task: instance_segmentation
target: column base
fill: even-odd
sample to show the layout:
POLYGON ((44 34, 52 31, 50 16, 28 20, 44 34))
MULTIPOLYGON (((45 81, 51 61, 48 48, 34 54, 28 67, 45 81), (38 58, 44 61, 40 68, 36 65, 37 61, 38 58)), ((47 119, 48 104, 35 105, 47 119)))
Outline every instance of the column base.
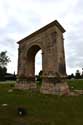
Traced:
MULTIPOLYGON (((67 83, 64 79, 58 79, 54 77, 45 77, 47 78, 43 78, 42 81, 42 85, 40 89, 40 92, 44 94, 48 94, 63 95, 68 95, 70 92, 69 87, 67 83)), ((15 86, 16 89, 22 89, 33 90, 37 90, 37 86, 35 82, 35 79, 33 78, 29 78, 25 79, 17 79, 17 82, 15 86)))
POLYGON ((31 78, 21 79, 17 79, 17 82, 15 86, 16 89, 25 89, 30 90, 38 88, 37 87, 35 82, 35 78, 29 77, 31 78))
POLYGON ((40 87, 40 92, 44 94, 49 94, 62 95, 68 95, 70 91, 69 92, 69 87, 66 81, 64 80, 57 80, 54 78, 46 78, 43 82, 41 88, 40 87))
POLYGON ((24 89, 28 90, 32 90, 37 88, 35 83, 27 84, 28 83, 24 84, 20 83, 21 84, 16 83, 15 88, 18 89, 23 89, 24 91, 24 89))

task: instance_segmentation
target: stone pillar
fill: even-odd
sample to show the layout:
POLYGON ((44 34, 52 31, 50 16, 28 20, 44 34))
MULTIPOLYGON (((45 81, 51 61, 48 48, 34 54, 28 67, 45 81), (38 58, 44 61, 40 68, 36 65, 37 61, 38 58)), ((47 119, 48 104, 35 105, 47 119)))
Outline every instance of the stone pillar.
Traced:
POLYGON ((66 82, 66 71, 65 62, 64 47, 63 35, 62 34, 60 35, 61 34, 58 35, 57 33, 53 33, 55 34, 52 34, 52 40, 49 41, 49 39, 45 42, 47 42, 47 48, 45 49, 45 53, 43 55, 43 69, 42 84, 40 91, 41 92, 47 94, 68 94, 69 92, 69 88, 66 82), (56 36, 53 36, 54 35, 56 36))
POLYGON ((25 52, 23 50, 25 49, 21 48, 19 49, 18 50, 18 71, 17 82, 15 87, 19 89, 36 89, 37 88, 35 83, 34 68, 34 57, 31 57, 31 54, 30 57, 25 54, 27 52, 23 53, 25 52))
POLYGON ((41 89, 40 87, 40 92, 46 94, 50 94, 63 95, 67 95, 69 92, 69 88, 65 79, 60 79, 59 77, 59 79, 56 77, 43 77, 42 84, 41 89))

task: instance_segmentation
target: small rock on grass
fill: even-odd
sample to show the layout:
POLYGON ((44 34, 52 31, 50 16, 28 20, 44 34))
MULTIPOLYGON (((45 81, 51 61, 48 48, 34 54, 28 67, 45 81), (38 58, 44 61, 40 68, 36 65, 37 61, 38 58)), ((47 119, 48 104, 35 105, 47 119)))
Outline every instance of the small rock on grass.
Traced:
POLYGON ((2 104, 3 108, 4 107, 8 106, 8 104, 2 104))
POLYGON ((8 90, 9 94, 10 93, 14 91, 11 89, 8 90))

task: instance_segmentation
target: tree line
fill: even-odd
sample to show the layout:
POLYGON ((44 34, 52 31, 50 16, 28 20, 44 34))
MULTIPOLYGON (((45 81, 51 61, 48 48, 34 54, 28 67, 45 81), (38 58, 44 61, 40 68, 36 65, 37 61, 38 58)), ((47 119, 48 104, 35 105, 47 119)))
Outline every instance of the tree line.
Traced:
MULTIPOLYGON (((10 58, 7 56, 7 51, 4 51, 0 52, 0 81, 7 80, 16 80, 16 76, 14 71, 14 74, 7 73, 7 66, 9 62, 11 62, 10 58)), ((83 69, 82 67, 82 72, 81 74, 79 70, 76 70, 75 76, 73 73, 71 75, 67 75, 67 78, 70 79, 83 79, 83 69)), ((42 71, 43 73, 42 69, 39 73, 40 74, 36 76, 37 81, 43 82, 42 81, 42 71)))
POLYGON ((7 73, 7 64, 12 61, 10 59, 7 55, 7 51, 2 51, 0 54, 0 81, 9 80, 16 80, 16 76, 14 72, 14 74, 7 73))
POLYGON ((79 70, 76 70, 75 76, 72 72, 72 74, 67 76, 68 79, 83 79, 83 69, 82 67, 82 72, 81 74, 79 70))

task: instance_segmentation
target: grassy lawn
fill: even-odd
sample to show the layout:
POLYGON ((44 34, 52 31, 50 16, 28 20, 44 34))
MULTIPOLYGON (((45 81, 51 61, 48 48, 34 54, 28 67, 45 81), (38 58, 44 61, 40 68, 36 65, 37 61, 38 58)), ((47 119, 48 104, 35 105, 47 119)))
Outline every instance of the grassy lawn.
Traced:
POLYGON ((80 89, 78 90, 83 89, 83 79, 75 80, 77 79, 73 80, 75 79, 71 80, 68 80, 68 83, 71 89, 73 86, 73 89, 80 89))
MULTIPOLYGON (((20 90, 13 90, 13 92, 8 92, 9 89, 14 89, 14 82, 7 84, 10 82, 6 82, 6 84, 0 84, 0 125, 75 125, 82 125, 83 123, 83 97, 82 95, 78 96, 63 96, 49 95, 45 95, 35 92, 33 92, 25 90, 26 91, 20 90), (17 108, 20 107, 20 106, 26 108, 27 112, 27 115, 22 117, 17 115, 17 108), (9 105, 8 106, 4 106, 4 107, 1 105, 5 103, 9 105)), ((83 89, 83 81, 79 81, 79 80, 74 81, 70 80, 72 81, 68 81, 68 85, 69 83, 70 87, 73 86, 77 89, 83 89)))

